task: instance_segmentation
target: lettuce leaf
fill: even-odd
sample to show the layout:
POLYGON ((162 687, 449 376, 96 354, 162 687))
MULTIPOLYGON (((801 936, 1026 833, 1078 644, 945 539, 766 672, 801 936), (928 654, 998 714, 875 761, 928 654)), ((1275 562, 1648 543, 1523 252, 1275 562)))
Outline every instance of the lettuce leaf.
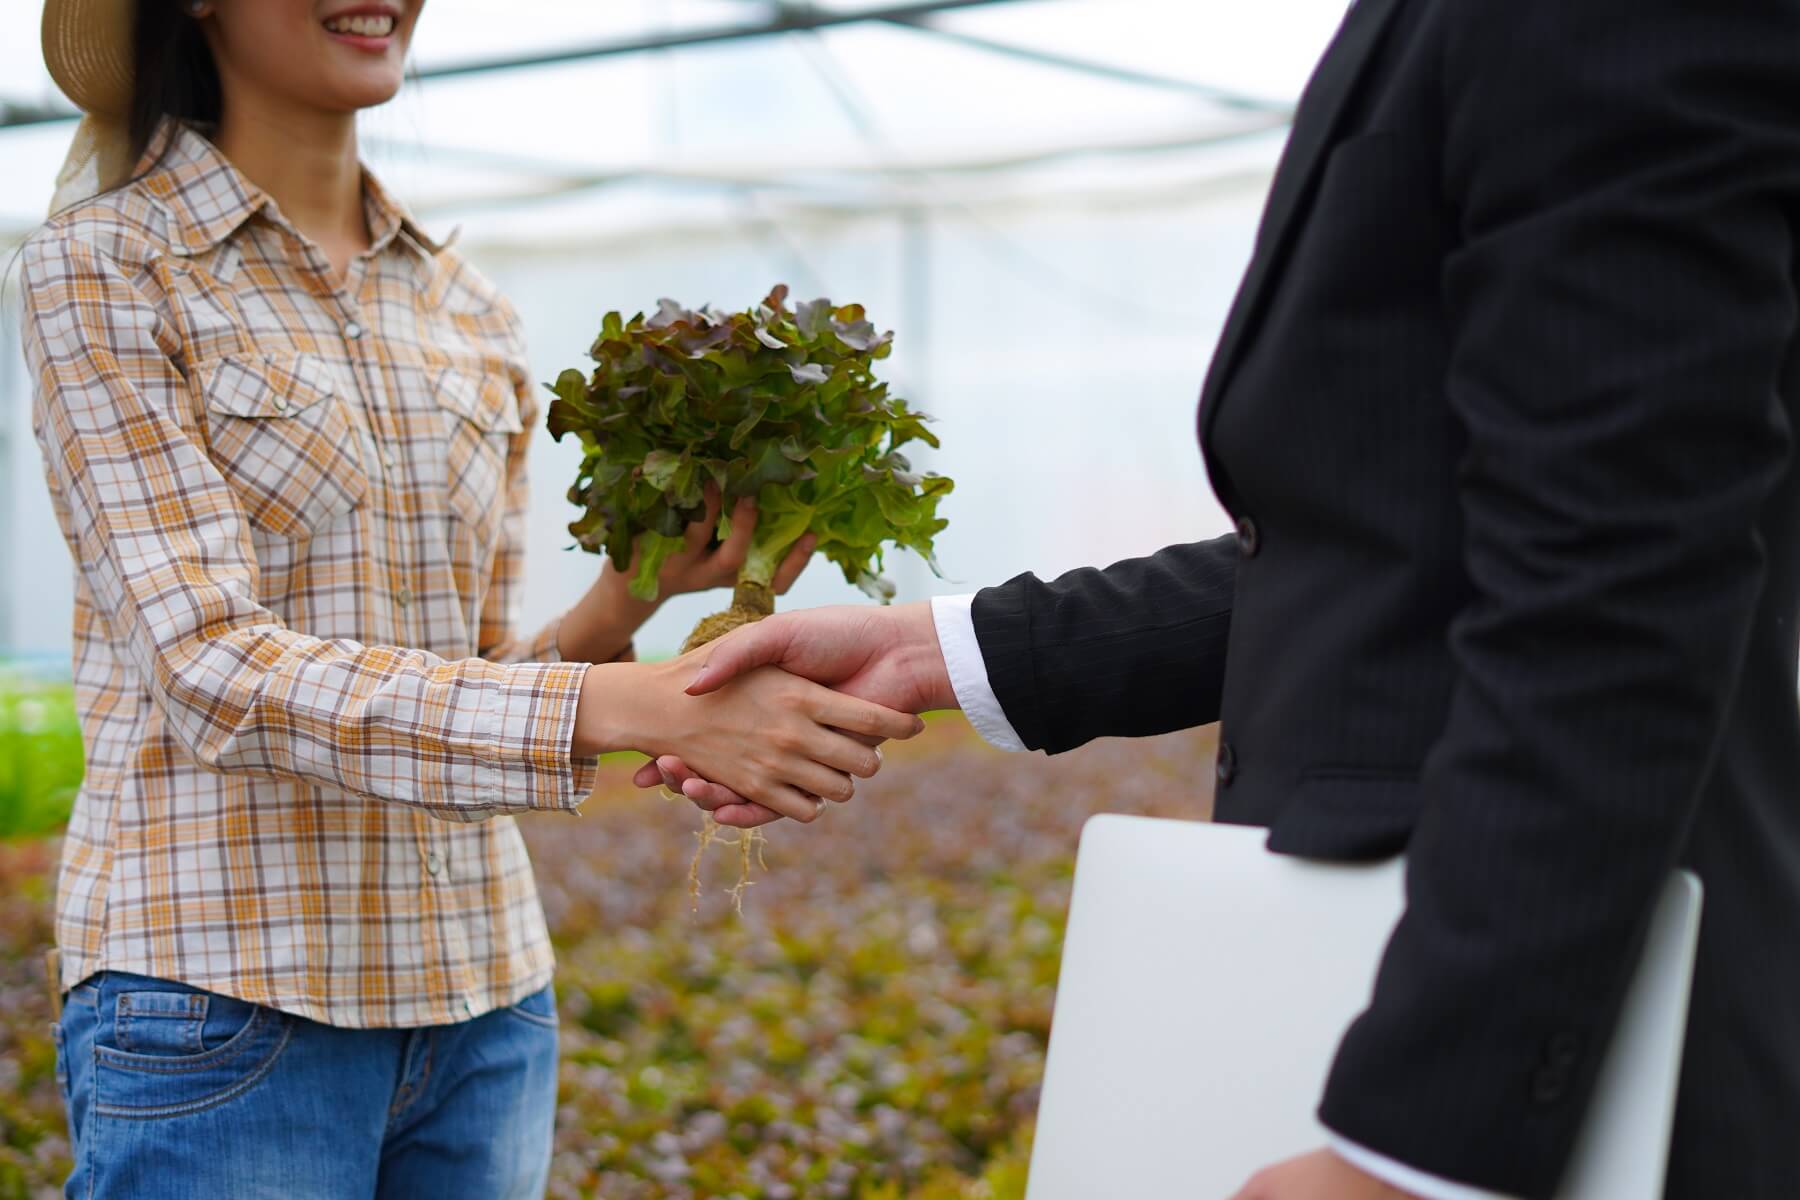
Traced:
MULTIPOLYGON (((576 435, 585 454, 568 498, 583 511, 568 528, 582 550, 607 554, 622 572, 636 560, 630 591, 653 600, 662 563, 679 549, 684 526, 705 516, 704 486, 711 481, 731 500, 753 494, 760 517, 741 581, 768 584, 787 551, 808 531, 818 535, 818 551, 840 568, 846 580, 886 603, 894 586, 880 575, 885 547, 896 544, 921 554, 937 572, 932 540, 948 525, 936 510, 955 485, 945 476, 915 473, 899 448, 912 440, 938 446, 926 418, 876 379, 873 365, 891 354, 893 334, 877 332, 860 305, 835 306, 822 298, 788 310, 786 286, 777 286, 760 305, 728 316, 706 307, 692 310, 666 298, 652 317, 607 313, 589 355, 596 365, 590 374, 568 369, 546 387, 554 396, 545 418, 554 438, 576 435)), ((721 517, 716 537, 729 536, 729 516, 721 517)))

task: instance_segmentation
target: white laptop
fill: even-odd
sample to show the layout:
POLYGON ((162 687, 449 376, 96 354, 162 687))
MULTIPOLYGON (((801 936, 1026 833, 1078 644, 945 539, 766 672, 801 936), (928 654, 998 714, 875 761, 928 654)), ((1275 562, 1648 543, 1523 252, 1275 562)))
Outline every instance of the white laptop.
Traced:
MULTIPOLYGON (((1164 1197, 1224 1200, 1263 1166, 1326 1144, 1315 1110, 1340 1036, 1369 1000, 1379 959, 1403 906, 1401 860, 1371 866, 1326 864, 1270 854, 1263 829, 1124 816, 1097 816, 1082 834, 1026 1200, 1159 1200, 1164 1197)), ((1697 878, 1679 871, 1666 888, 1560 1196, 1580 1200, 1656 1200, 1661 1197, 1702 894, 1697 878)))

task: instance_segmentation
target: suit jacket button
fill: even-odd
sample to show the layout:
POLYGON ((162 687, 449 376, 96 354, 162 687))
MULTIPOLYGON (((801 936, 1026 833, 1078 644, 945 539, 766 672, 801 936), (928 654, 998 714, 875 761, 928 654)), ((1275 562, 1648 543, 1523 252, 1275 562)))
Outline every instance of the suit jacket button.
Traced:
POLYGON ((1218 785, 1222 787, 1229 787, 1235 777, 1237 767, 1235 751, 1229 743, 1222 743, 1219 749, 1216 764, 1216 776, 1218 785))
POLYGON ((1532 1082, 1532 1100, 1539 1105, 1549 1105, 1562 1098, 1568 1089, 1569 1081, 1568 1069, 1557 1066, 1544 1066, 1535 1073, 1532 1082))
POLYGON ((1260 532, 1253 518, 1246 516, 1239 519, 1236 526, 1236 537, 1242 555, 1246 558, 1255 557, 1260 549, 1260 532))
POLYGON ((1572 1032, 1560 1032, 1549 1038, 1545 1046, 1544 1059, 1545 1065, 1566 1069, 1578 1062, 1580 1045, 1578 1037, 1572 1032))

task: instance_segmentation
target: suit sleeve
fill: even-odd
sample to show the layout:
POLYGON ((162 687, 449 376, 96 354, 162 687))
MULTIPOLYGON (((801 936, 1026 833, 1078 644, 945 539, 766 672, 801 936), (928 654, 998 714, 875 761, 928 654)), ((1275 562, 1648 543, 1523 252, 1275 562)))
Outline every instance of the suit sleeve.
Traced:
POLYGON ((1028 573, 976 594, 973 617, 990 685, 1024 746, 1059 754, 1101 736, 1147 736, 1217 721, 1239 550, 1230 536, 1167 548, 1149 557, 1122 561, 1104 569, 1081 568, 1047 583, 1028 573))
POLYGON ((1794 218, 1800 153, 1792 51, 1800 44, 1800 5, 1790 2, 1643 0, 1463 4, 1445 42, 1446 192, 1460 213, 1463 242, 1446 264, 1443 296, 1455 329, 1447 397, 1468 438, 1459 483, 1471 599, 1449 633, 1457 678, 1443 733, 1422 769, 1423 810, 1410 847, 1406 911, 1385 953, 1371 1005, 1344 1037, 1320 1111, 1328 1127, 1365 1148, 1443 1177, 1534 1198, 1550 1195, 1565 1168, 1661 885, 1677 862, 1728 718, 1766 568, 1757 519, 1790 464, 1791 440, 1780 388, 1796 335, 1794 218))

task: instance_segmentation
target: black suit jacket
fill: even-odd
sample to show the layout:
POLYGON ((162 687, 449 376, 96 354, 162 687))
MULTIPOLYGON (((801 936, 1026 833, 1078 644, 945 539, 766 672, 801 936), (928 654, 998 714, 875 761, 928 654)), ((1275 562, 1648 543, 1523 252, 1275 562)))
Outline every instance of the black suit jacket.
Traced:
POLYGON ((1437 1175, 1533 1197, 1549 1195, 1564 1166, 1660 884, 1681 859, 1699 868, 1708 891, 1670 1194, 1719 1197, 1800 1196, 1800 717, 1795 700, 1800 608, 1800 487, 1791 434, 1799 414, 1800 0, 1359 0, 1308 86, 1201 403, 1201 438, 1214 484, 1240 533, 1044 583, 1028 575, 978 595, 973 615, 994 690, 1026 744, 1057 753, 1101 735, 1142 735, 1223 718, 1217 817, 1269 826, 1274 850, 1344 860, 1409 852, 1408 909, 1386 952, 1372 1004, 1343 1040, 1321 1109, 1325 1123, 1356 1142, 1437 1175))

